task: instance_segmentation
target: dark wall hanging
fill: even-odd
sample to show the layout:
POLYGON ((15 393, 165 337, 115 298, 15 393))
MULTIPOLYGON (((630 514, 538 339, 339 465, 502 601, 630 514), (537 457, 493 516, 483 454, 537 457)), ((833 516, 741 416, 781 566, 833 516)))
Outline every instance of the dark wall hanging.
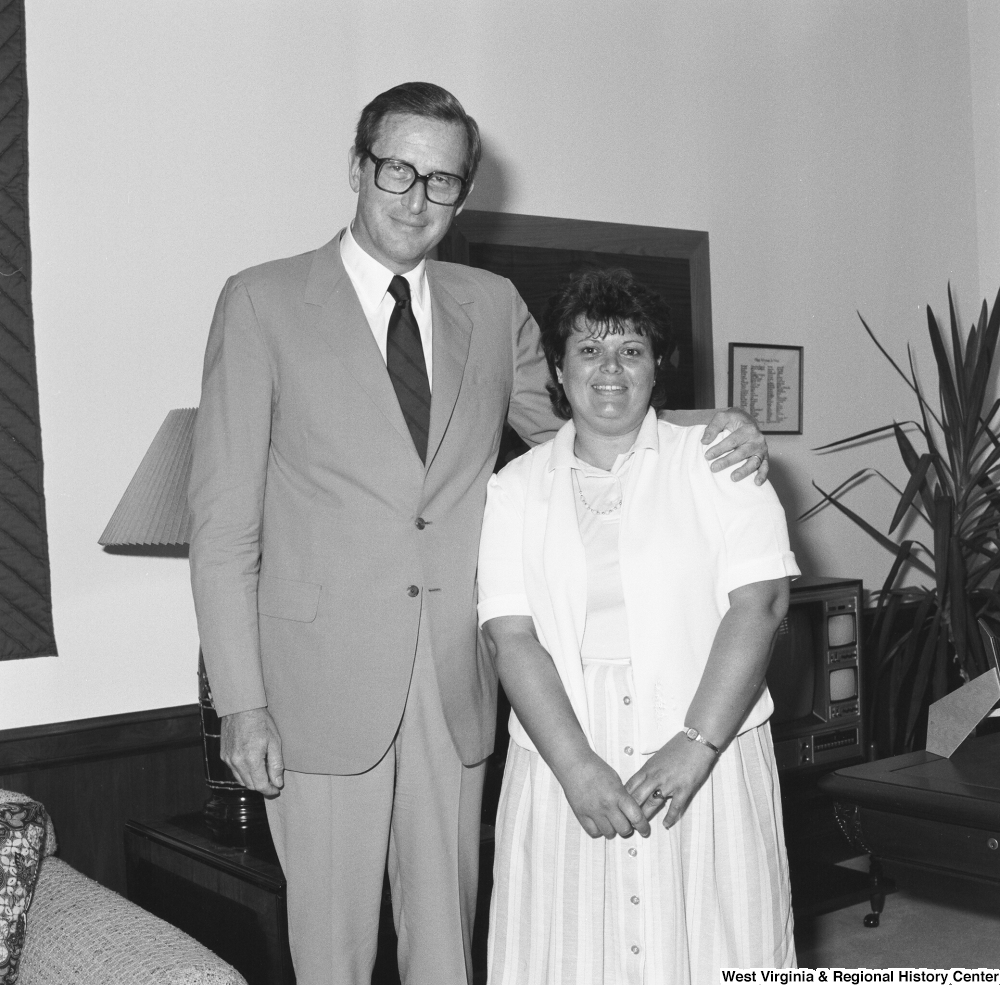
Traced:
POLYGON ((27 91, 23 0, 0 1, 0 660, 56 655, 51 608, 51 597, 31 294, 31 266, 28 209, 27 91))

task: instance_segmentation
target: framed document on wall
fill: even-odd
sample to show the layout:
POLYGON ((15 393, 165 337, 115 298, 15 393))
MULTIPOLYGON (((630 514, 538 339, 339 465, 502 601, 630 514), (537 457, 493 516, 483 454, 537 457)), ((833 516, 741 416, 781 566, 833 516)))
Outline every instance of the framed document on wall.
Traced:
POLYGON ((755 419, 763 434, 802 434, 803 348, 799 346, 729 343, 729 405, 743 410, 755 419))

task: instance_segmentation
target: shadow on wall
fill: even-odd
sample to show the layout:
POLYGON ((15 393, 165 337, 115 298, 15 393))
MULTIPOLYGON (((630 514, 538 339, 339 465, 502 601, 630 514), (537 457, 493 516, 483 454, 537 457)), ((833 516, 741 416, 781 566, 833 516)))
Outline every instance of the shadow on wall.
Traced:
POLYGON ((514 167, 509 158, 505 158, 500 152, 496 143, 491 138, 483 137, 483 151, 473 190, 468 201, 468 207, 477 210, 504 212, 510 199, 511 184, 510 180, 514 167))

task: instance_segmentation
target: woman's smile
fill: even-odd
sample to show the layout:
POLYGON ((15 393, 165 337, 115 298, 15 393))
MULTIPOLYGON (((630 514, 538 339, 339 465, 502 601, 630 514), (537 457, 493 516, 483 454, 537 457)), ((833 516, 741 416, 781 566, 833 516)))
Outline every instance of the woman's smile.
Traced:
POLYGON ((625 438, 637 432, 648 409, 656 372, 656 365, 651 341, 627 324, 614 330, 579 319, 572 334, 567 338, 562 363, 556 372, 571 408, 578 432, 625 438))

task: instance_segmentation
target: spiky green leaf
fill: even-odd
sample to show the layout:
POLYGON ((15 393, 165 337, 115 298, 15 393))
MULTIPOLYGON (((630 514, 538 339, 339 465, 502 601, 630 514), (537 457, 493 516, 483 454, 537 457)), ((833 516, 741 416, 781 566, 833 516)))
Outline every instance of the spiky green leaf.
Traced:
MULTIPOLYGON (((898 426, 894 421, 894 423, 886 425, 863 432, 811 449, 813 452, 823 452, 846 445, 852 442, 859 441, 866 438, 892 430, 898 426)), ((917 426, 915 422, 907 421, 901 423, 917 426)))
MULTIPOLYGON (((860 516, 827 493, 813 481, 813 485, 820 493, 824 499, 840 511, 868 534, 874 540, 887 550, 895 554, 898 545, 880 532, 860 516)), ((934 572, 924 563, 917 558, 911 555, 910 561, 919 569, 929 576, 933 576, 934 572)))
POLYGON ((959 333, 957 317, 951 287, 949 282, 947 290, 948 297, 953 369, 956 397, 960 413, 964 420, 966 408, 965 404, 966 386, 964 367, 964 356, 961 337, 959 333))

